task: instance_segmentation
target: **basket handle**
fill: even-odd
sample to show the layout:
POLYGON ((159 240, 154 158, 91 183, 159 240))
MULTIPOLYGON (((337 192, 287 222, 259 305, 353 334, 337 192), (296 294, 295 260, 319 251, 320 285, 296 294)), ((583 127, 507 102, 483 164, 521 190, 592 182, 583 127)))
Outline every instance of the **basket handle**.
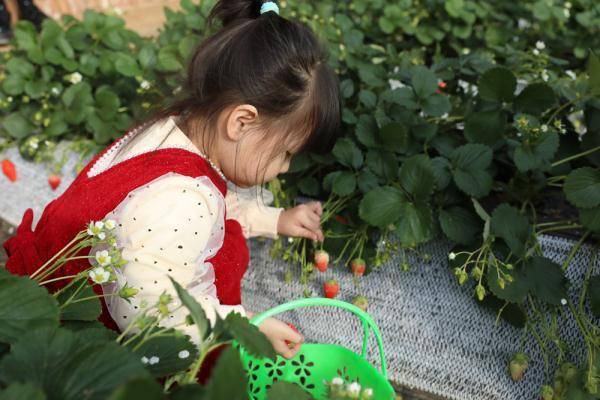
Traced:
POLYGON ((384 353, 382 337, 378 327, 370 315, 366 313, 356 306, 352 304, 339 300, 324 298, 305 298, 292 301, 282 304, 256 315, 251 319, 251 323, 258 326, 266 319, 275 315, 288 311, 300 308, 319 306, 326 306, 342 308, 356 315, 361 321, 363 327, 364 335, 362 350, 362 357, 366 359, 366 353, 369 335, 370 331, 372 331, 376 339, 379 351, 381 362, 381 372, 387 380, 387 368, 384 353))

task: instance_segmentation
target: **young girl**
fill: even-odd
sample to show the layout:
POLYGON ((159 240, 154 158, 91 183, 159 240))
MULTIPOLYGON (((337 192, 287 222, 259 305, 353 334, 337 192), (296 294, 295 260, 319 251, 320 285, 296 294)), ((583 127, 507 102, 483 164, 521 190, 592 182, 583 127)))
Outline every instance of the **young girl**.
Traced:
MULTIPOLYGON (((64 194, 47 205, 33 232, 31 228, 32 209, 26 211, 16 235, 4 244, 9 256, 7 268, 17 274, 30 274, 65 245, 92 220, 111 219, 115 221, 118 244, 127 263, 117 273, 117 281, 102 287, 105 297, 101 320, 111 327, 124 329, 142 308, 142 302, 154 304, 163 291, 176 296, 168 276, 176 280, 196 298, 213 322, 217 313, 223 317, 232 310, 250 316, 241 304, 241 281, 248 264, 248 250, 244 236, 279 234, 321 240, 320 217, 322 210, 317 202, 283 211, 240 200, 235 192, 227 195, 227 180, 241 189, 264 183, 287 171, 292 156, 300 151, 326 150, 339 130, 340 112, 338 81, 326 62, 324 51, 312 32, 305 26, 281 17, 275 3, 250 0, 220 0, 212 11, 208 21, 221 20, 222 27, 198 46, 190 61, 181 97, 161 110, 152 119, 129 132, 98 154, 81 172, 64 194), (127 283, 140 292, 129 302, 112 295, 127 283)), ((282 322, 271 318, 259 327, 283 356, 293 357, 304 338, 282 322)), ((180 328, 198 342, 196 327, 185 325, 186 309, 173 307, 173 311, 162 325, 180 328)), ((68 276, 90 267, 90 260, 72 260, 59 273, 68 276)))

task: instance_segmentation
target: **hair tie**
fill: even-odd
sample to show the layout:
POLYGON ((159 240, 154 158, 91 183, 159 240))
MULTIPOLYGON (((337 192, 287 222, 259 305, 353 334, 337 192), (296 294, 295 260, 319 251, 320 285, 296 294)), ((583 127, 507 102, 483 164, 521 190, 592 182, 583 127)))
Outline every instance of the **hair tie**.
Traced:
POLYGON ((260 10, 260 14, 263 14, 267 12, 272 11, 276 13, 277 14, 279 14, 279 9, 278 5, 274 2, 273 1, 269 1, 262 4, 260 10))

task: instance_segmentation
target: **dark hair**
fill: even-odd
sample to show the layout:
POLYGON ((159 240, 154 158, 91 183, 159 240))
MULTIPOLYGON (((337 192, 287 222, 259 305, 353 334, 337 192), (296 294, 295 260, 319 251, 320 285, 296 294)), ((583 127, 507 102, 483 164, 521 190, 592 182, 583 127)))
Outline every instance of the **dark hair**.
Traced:
POLYGON ((159 119, 175 114, 182 115, 182 125, 191 130, 191 121, 202 120, 207 122, 203 129, 214 127, 219 114, 228 107, 237 104, 251 104, 257 108, 260 119, 268 130, 265 140, 275 140, 283 145, 292 136, 304 144, 300 150, 318 152, 328 151, 340 129, 341 110, 338 79, 333 71, 327 64, 327 57, 324 48, 310 29, 301 23, 286 19, 272 11, 260 14, 262 1, 248 0, 219 0, 208 17, 208 27, 213 27, 220 21, 222 27, 199 44, 189 62, 186 76, 179 99, 156 112, 153 119, 159 119))

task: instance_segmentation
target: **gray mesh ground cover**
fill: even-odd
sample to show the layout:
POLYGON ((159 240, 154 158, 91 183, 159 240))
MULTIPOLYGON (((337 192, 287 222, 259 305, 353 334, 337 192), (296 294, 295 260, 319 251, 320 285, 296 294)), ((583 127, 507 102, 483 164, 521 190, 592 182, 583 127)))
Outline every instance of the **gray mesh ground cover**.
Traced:
MULTIPOLYGON (((431 261, 426 264, 411 260, 413 267, 409 272, 399 271, 400 259, 392 259, 377 272, 361 279, 360 291, 354 286, 351 275, 339 268, 318 275, 310 285, 315 293, 319 293, 323 281, 333 277, 341 282, 342 290, 341 299, 350 301, 359 292, 370 299, 369 311, 382 330, 390 377, 394 382, 453 399, 468 400, 524 400, 536 398, 537 390, 544 381, 544 367, 536 344, 530 337, 526 342, 526 351, 532 357, 531 366, 523 382, 513 383, 506 374, 506 363, 516 349, 522 332, 504 323, 494 327, 495 316, 480 307, 472 300, 470 288, 459 286, 447 266, 446 259, 450 244, 440 239, 423 246, 420 250, 431 255, 431 261)), ((49 189, 43 167, 22 160, 15 149, 9 149, 0 158, 8 157, 16 164, 19 181, 12 183, 0 176, 0 217, 13 224, 18 224, 25 209, 29 207, 34 208, 36 222, 45 204, 61 193, 74 178, 73 168, 77 160, 74 154, 63 170, 63 183, 55 193, 49 189)), ((288 266, 280 261, 271 259, 268 253, 270 241, 251 241, 252 261, 244 283, 244 303, 248 309, 259 311, 283 302, 302 297, 303 289, 298 283, 285 284, 282 279, 284 271, 288 266)), ((361 329, 356 319, 342 311, 326 308, 292 311, 282 317, 298 326, 310 341, 339 344, 358 351, 360 347, 361 329)), ((591 259, 591 248, 584 246, 574 259, 567 274, 572 283, 572 292, 577 294, 585 271, 591 259)), ((573 242, 562 238, 544 237, 541 242, 546 255, 559 263, 566 258, 573 242)), ((578 363, 583 357, 583 346, 572 319, 561 321, 561 336, 571 345, 578 363)), ((375 342, 370 340, 371 361, 378 366, 375 342)), ((600 270, 598 261, 594 267, 595 272, 600 270)))

